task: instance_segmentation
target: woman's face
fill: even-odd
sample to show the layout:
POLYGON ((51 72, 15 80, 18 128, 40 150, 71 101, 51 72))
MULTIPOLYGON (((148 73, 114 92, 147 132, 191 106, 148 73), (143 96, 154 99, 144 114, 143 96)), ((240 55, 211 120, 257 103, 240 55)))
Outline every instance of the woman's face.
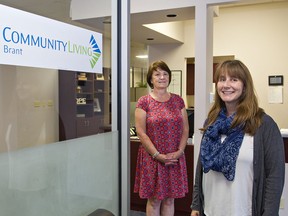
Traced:
POLYGON ((222 74, 219 78, 218 82, 217 83, 217 91, 220 97, 224 102, 226 105, 227 106, 236 108, 237 105, 240 97, 242 94, 244 89, 244 85, 242 81, 237 78, 229 76, 226 72, 226 74, 222 74))
POLYGON ((155 89, 167 88, 169 84, 169 73, 159 68, 155 71, 153 71, 151 82, 153 85, 154 89, 157 88, 155 89))

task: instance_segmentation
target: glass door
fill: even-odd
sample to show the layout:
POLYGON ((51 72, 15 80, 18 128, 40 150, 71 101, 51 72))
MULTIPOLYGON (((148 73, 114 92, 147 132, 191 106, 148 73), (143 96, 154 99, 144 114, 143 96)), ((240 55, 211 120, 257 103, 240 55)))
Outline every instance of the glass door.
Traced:
MULTIPOLYGON (((42 3, 35 1, 25 0, 15 2, 0 0, 0 11, 9 11, 10 18, 16 23, 6 23, 2 12, 0 18, 2 55, 9 56, 8 60, 0 63, 0 116, 1 120, 0 129, 0 170, 2 178, 0 185, 0 203, 1 215, 6 216, 18 215, 27 216, 49 216, 53 215, 70 216, 90 215, 94 213, 107 212, 117 215, 129 210, 121 207, 120 184, 121 180, 120 143, 118 125, 122 123, 118 116, 119 102, 117 91, 119 85, 116 80, 121 69, 116 60, 118 55, 117 48, 117 21, 112 28, 112 20, 117 20, 118 8, 114 5, 118 3, 112 0, 105 9, 110 11, 110 15, 97 21, 97 25, 87 22, 80 17, 84 16, 89 6, 81 1, 68 1, 64 0, 42 3), (72 38, 76 37, 80 42, 74 43, 70 40, 59 39, 62 35, 52 31, 46 35, 46 30, 51 22, 75 31, 66 30, 67 35, 72 38), (83 70, 82 58, 89 55, 91 67, 102 60, 101 68, 96 71, 83 70), (30 22, 28 17, 33 17, 30 31, 25 28, 25 24, 20 25, 16 15, 28 16, 26 23, 30 22), (86 41, 85 34, 93 35, 102 34, 102 41, 98 43, 97 39, 90 37, 90 45, 82 45, 82 41, 86 41), (73 54, 79 56, 79 61, 68 61, 58 53, 66 51, 65 55, 73 54), (25 60, 21 60, 30 49, 39 48, 39 50, 31 53, 29 57, 30 65, 25 60), (84 32, 78 36, 74 36, 77 31, 84 32), (36 25, 45 26, 38 31, 36 25), (44 53, 42 51, 49 48, 48 52, 44 53)), ((102 12, 99 8, 93 11, 96 14, 102 12)))

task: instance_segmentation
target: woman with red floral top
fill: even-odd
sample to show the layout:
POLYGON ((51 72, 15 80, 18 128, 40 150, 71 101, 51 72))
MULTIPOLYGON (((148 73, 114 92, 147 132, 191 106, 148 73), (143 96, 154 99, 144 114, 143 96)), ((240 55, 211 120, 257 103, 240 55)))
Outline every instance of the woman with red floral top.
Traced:
POLYGON ((167 89, 171 81, 171 71, 165 62, 161 61, 156 61, 149 68, 147 76, 147 82, 152 90, 149 94, 141 97, 137 103, 135 113, 135 124, 138 136, 142 144, 139 149, 138 153, 134 191, 139 193, 140 198, 147 199, 146 216, 158 216, 162 215, 169 216, 174 216, 174 199, 184 197, 188 191, 187 173, 186 162, 184 152, 187 142, 189 130, 188 120, 184 102, 182 98, 178 95, 168 92, 167 89))

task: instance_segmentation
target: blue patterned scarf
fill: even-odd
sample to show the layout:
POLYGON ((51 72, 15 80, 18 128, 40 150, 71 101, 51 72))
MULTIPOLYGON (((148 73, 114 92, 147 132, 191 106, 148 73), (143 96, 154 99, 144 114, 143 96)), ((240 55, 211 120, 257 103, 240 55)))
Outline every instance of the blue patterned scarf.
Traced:
POLYGON ((243 129, 243 125, 238 126, 234 128, 230 127, 236 113, 226 118, 226 110, 222 109, 217 119, 213 124, 208 127, 203 136, 200 149, 200 156, 201 162, 203 166, 204 172, 207 173, 211 169, 218 172, 222 172, 225 177, 230 181, 234 181, 235 174, 236 162, 243 139, 244 135, 243 129), (221 141, 221 135, 226 135, 226 137, 222 143, 221 141))

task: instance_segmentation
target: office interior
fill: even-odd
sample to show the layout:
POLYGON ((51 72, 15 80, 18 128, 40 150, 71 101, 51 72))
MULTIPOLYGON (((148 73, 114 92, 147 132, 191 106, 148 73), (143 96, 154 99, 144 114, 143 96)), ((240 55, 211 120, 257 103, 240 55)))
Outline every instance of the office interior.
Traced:
MULTIPOLYGON (((1 131, 1 172, 6 174, 1 185, 2 195, 0 197, 4 214, 11 215, 39 215, 39 211, 46 212, 40 215, 89 215, 97 208, 105 208, 117 215, 129 215, 132 199, 137 199, 137 195, 131 193, 130 168, 131 164, 127 164, 127 188, 120 188, 119 184, 117 160, 112 162, 109 158, 118 158, 119 147, 112 143, 118 143, 119 135, 117 130, 106 131, 107 127, 93 135, 59 141, 59 102, 58 70, 44 69, 6 65, 0 65, 1 98, 1 108, 0 115, 2 120, 1 131), (129 203, 122 202, 123 206, 119 207, 119 190, 129 203), (114 170, 107 174, 102 170, 105 163, 105 170, 114 170), (11 203, 16 203, 18 208, 12 207, 11 203)), ((162 42, 146 42, 142 44, 131 41, 129 80, 129 126, 134 127, 134 111, 137 99, 150 91, 145 85, 145 74, 149 63, 159 59, 166 61, 171 70, 181 73, 180 92, 185 101, 188 112, 196 109, 193 132, 200 127, 212 101, 213 93, 212 75, 213 65, 224 59, 241 59, 249 68, 253 77, 260 105, 267 113, 273 117, 283 132, 283 138, 287 137, 286 130, 288 126, 287 116, 288 105, 287 86, 288 28, 287 24, 288 16, 288 1, 242 1, 235 5, 227 1, 220 6, 213 8, 213 26, 209 33, 213 39, 211 60, 201 73, 194 76, 205 82, 203 86, 195 83, 195 92, 187 95, 187 90, 190 84, 187 80, 188 76, 187 66, 197 63, 195 46, 197 35, 194 17, 179 21, 170 21, 170 30, 176 29, 178 34, 170 34, 162 39, 162 42), (269 86, 269 76, 283 76, 283 84, 279 86, 269 86), (148 59, 137 59, 133 57, 137 54, 146 54, 148 59)), ((71 5, 78 6, 70 9, 70 1, 63 1, 59 10, 70 11, 70 15, 66 13, 56 19, 86 28, 93 29, 88 23, 93 19, 86 10, 88 6, 82 3, 82 9, 86 14, 85 18, 81 18, 81 9, 76 1, 71 1, 71 5)), ((103 66, 111 69, 111 39, 107 37, 104 41, 104 50, 103 66)), ((23 8, 15 2, 1 0, 0 3, 52 18, 52 14, 48 15, 43 12, 49 5, 37 6, 43 10, 37 12, 30 8, 23 8)), ((196 138, 191 143, 189 153, 192 159, 190 166, 194 167, 194 162, 198 152, 200 135, 196 134, 196 138)), ((283 216, 288 214, 288 189, 285 183, 279 215, 283 216)), ((111 117, 106 106, 107 113, 103 114, 103 122, 106 126, 111 124, 111 117)), ((137 200, 135 210, 143 211, 143 201, 137 200)), ((189 207, 186 203, 186 207, 179 206, 181 213, 188 215, 189 207)), ((126 159, 124 164, 132 161, 126 159)), ((195 13, 192 6, 191 12, 195 13)), ((191 176, 193 182, 193 171, 191 176)))

